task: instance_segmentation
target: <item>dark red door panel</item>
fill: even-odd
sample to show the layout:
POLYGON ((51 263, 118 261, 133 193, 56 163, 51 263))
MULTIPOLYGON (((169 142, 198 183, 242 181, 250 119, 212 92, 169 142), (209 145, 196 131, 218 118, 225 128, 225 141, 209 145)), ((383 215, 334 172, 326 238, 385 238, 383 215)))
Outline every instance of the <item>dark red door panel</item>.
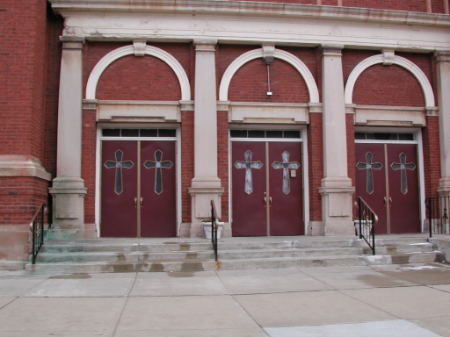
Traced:
POLYGON ((141 141, 141 192, 142 201, 141 216, 141 237, 172 237, 176 236, 176 171, 175 166, 176 162, 175 141, 169 141, 161 142, 141 141))
POLYGON ((270 235, 303 235, 304 231, 302 190, 302 166, 301 143, 295 142, 271 142, 269 145, 269 181, 271 202, 270 211, 270 235))
POLYGON ((378 144, 356 143, 355 145, 356 177, 356 196, 362 197, 367 204, 371 207, 373 211, 377 214, 379 221, 376 227, 376 234, 387 234, 387 211, 385 203, 386 193, 386 176, 384 144, 378 144))
POLYGON ((233 213, 232 236, 263 236, 267 235, 267 227, 266 214, 264 200, 266 188, 266 168, 265 143, 261 142, 232 142, 232 201, 233 213))
POLYGON ((137 141, 104 141, 102 144, 102 153, 101 172, 102 176, 101 187, 101 237, 137 237, 137 212, 134 201, 137 196, 137 167, 138 163, 137 152, 137 141))
POLYGON ((395 234, 404 233, 419 233, 421 228, 420 223, 419 192, 418 175, 417 146, 414 144, 387 144, 387 151, 388 152, 389 192, 390 198, 392 199, 390 209, 391 217, 391 233, 395 234))

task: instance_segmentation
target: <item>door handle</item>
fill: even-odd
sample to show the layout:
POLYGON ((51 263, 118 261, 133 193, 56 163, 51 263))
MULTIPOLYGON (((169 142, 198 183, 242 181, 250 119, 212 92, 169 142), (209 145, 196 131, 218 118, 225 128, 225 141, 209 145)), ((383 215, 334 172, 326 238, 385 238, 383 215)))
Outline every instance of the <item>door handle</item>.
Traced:
POLYGON ((392 199, 393 198, 389 197, 389 205, 392 205, 392 199))
POLYGON ((140 207, 142 208, 143 203, 143 199, 141 196, 140 201, 140 207))
POLYGON ((137 208, 137 197, 134 198, 135 208, 137 208))
POLYGON ((272 206, 272 197, 269 197, 269 205, 272 206))
POLYGON ((384 198, 384 206, 386 206, 386 205, 387 200, 385 196, 384 198))

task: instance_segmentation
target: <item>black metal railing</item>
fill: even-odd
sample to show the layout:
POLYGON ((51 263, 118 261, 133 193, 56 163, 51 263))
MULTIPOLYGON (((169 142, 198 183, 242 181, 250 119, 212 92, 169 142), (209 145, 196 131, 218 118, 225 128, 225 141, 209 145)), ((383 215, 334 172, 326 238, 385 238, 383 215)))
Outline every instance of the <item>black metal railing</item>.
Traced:
POLYGON ((217 213, 214 201, 215 200, 211 200, 211 239, 213 246, 214 251, 215 261, 218 261, 218 257, 217 234, 218 227, 217 220, 218 220, 216 215, 217 213))
POLYGON ((449 214, 450 208, 450 196, 444 196, 438 197, 426 198, 427 218, 428 223, 429 227, 429 233, 430 239, 433 234, 450 234, 449 214))
POLYGON ((31 260, 32 264, 35 264, 38 253, 41 247, 44 243, 44 224, 46 207, 46 203, 42 203, 36 212, 30 224, 30 230, 32 233, 32 250, 31 255, 32 253, 31 260))
POLYGON ((376 254, 375 243, 375 227, 378 222, 378 218, 374 211, 373 211, 361 197, 357 197, 358 216, 359 228, 359 238, 364 239, 371 249, 374 255, 376 254))

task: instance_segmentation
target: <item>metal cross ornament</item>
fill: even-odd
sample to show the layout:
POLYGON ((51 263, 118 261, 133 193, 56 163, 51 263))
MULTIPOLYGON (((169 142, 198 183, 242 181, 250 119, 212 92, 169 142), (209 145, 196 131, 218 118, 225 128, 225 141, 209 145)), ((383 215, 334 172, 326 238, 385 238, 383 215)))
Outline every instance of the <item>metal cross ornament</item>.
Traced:
POLYGON ((162 168, 169 169, 174 165, 171 161, 162 161, 163 152, 158 149, 154 154, 155 160, 156 161, 148 161, 148 160, 143 164, 147 170, 148 169, 155 168, 155 187, 154 189, 155 193, 159 195, 163 192, 162 172, 162 168))
POLYGON ((401 172, 401 193, 406 194, 408 190, 407 181, 407 174, 406 170, 415 170, 416 166, 414 163, 406 163, 406 153, 402 153, 399 155, 400 163, 392 163, 390 167, 394 170, 400 170, 401 172))
POLYGON ((123 155, 123 153, 120 149, 115 152, 115 155, 116 161, 107 161, 103 164, 107 169, 114 168, 116 169, 115 176, 115 190, 114 188, 115 193, 119 195, 123 192, 122 169, 122 168, 131 169, 134 165, 135 164, 131 161, 122 161, 123 155))
POLYGON ((275 169, 283 169, 283 180, 282 189, 283 193, 288 194, 290 191, 289 169, 292 169, 297 170, 300 166, 301 165, 297 162, 289 162, 289 154, 286 150, 282 154, 282 162, 273 162, 271 166, 275 169))
POLYGON ((233 165, 238 169, 245 169, 245 192, 250 195, 253 191, 252 178, 252 174, 251 170, 254 169, 261 169, 263 165, 260 161, 254 162, 250 161, 252 160, 252 152, 250 151, 246 151, 244 155, 245 159, 245 162, 238 161, 233 165))
POLYGON ((368 194, 372 194, 374 192, 373 169, 379 170, 382 168, 382 164, 378 162, 376 163, 372 163, 373 156, 372 153, 368 152, 366 154, 366 163, 358 162, 355 166, 360 170, 366 170, 366 190, 368 194))

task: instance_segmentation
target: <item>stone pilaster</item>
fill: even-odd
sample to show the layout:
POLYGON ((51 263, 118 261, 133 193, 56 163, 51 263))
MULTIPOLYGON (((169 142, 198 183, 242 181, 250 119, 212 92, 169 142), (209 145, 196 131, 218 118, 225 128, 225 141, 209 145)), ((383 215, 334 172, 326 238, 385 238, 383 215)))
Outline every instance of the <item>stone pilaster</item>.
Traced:
POLYGON ((84 237, 84 197, 87 192, 81 174, 82 146, 82 51, 84 39, 79 37, 66 37, 61 37, 62 45, 62 51, 59 98, 58 116, 57 151, 57 176, 53 181, 53 186, 49 189, 54 201, 53 224, 51 236, 61 238, 84 237))
POLYGON ((217 114, 216 83, 215 60, 215 49, 217 41, 203 40, 198 41, 194 41, 196 53, 195 70, 194 133, 194 175, 189 190, 192 200, 192 206, 191 213, 192 220, 190 232, 190 237, 203 236, 202 220, 209 218, 211 213, 210 201, 214 200, 217 208, 218 216, 221 217, 221 197, 224 190, 218 177, 217 154, 217 114))
POLYGON ((449 97, 450 89, 450 52, 446 51, 436 52, 437 66, 438 101, 439 111, 439 126, 440 146, 441 178, 439 182, 438 193, 443 196, 450 196, 450 133, 448 129, 450 125, 450 95, 449 97))
POLYGON ((323 76, 323 85, 322 89, 323 99, 323 132, 324 166, 324 176, 319 191, 322 196, 322 220, 324 224, 325 235, 354 235, 354 229, 352 215, 352 196, 355 190, 348 175, 347 168, 346 120, 345 110, 344 87, 342 64, 342 56, 341 52, 342 46, 323 46, 322 70, 323 76))

